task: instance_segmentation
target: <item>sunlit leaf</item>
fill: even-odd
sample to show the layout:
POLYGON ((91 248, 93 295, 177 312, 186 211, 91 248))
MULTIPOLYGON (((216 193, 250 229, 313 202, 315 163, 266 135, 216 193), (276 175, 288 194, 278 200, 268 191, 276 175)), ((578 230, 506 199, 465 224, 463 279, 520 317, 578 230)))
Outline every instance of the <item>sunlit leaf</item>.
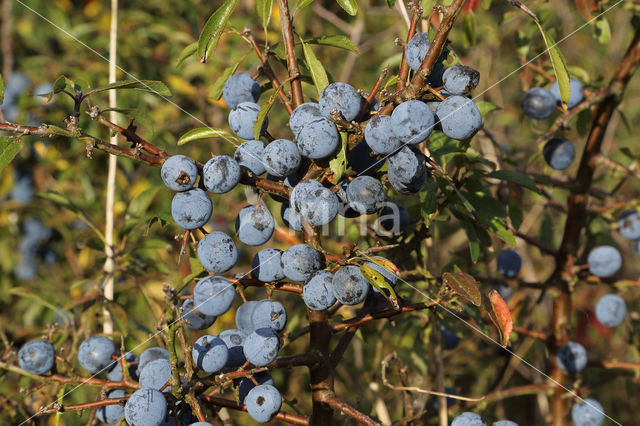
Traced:
POLYGON ((490 291, 488 297, 484 299, 484 306, 488 313, 492 321, 499 331, 501 345, 506 347, 513 329, 513 324, 511 314, 507 305, 498 292, 495 289, 490 291))
POLYGON ((556 43, 552 37, 544 31, 540 23, 537 20, 535 21, 542 36, 548 51, 559 88, 561 99, 564 104, 568 102, 570 94, 570 81, 565 59, 556 44, 556 43))
POLYGON ((22 142, 21 138, 15 137, 10 137, 4 136, 0 138, 0 172, 10 163, 20 150, 22 146, 22 142))
POLYGON ((305 40, 305 43, 310 44, 314 44, 331 46, 340 48, 348 50, 353 52, 360 53, 357 47, 347 36, 341 35, 332 35, 328 36, 323 36, 305 40))
POLYGON ((271 108, 278 97, 279 92, 281 91, 285 84, 282 84, 275 90, 266 102, 262 106, 260 110, 257 115, 253 130, 254 138, 255 140, 259 140, 259 138, 262 133, 263 125, 266 118, 271 108))
POLYGON ((163 83, 159 81, 149 80, 123 80, 93 89, 87 93, 87 95, 108 90, 133 89, 152 93, 166 97, 171 97, 171 90, 163 83))
POLYGON ((202 139, 218 137, 227 138, 231 138, 235 140, 235 136, 231 133, 225 130, 215 128, 204 127, 200 128, 193 129, 181 136, 177 142, 177 145, 183 145, 192 141, 202 139))
POLYGON ((270 21, 273 8, 273 0, 256 0, 256 7, 258 15, 261 19, 262 27, 266 29, 270 21))
POLYGON ((356 1, 357 0, 337 0, 337 2, 348 14, 352 16, 356 15, 357 11, 358 11, 358 5, 356 1))
POLYGON ((308 6, 312 4, 315 0, 300 0, 297 5, 297 9, 301 9, 308 6))
POLYGON ((226 25, 228 20, 237 4, 237 0, 226 0, 223 5, 218 8, 211 16, 206 23, 199 37, 197 52, 201 62, 206 62, 207 58, 216 47, 226 25))
POLYGON ((460 271, 451 273, 447 272, 442 275, 442 279, 444 284, 450 287, 453 291, 473 304, 477 306, 480 306, 482 302, 482 296, 478 288, 475 278, 464 272, 460 271))
POLYGON ((598 40, 601 44, 607 44, 611 39, 611 30, 607 19, 603 16, 599 16, 595 21, 594 26, 595 35, 598 40))
POLYGON ((335 158, 331 159, 329 163, 329 167, 333 174, 332 179, 333 182, 336 183, 340 180, 346 169, 346 148, 348 140, 348 134, 342 131, 341 136, 341 147, 335 158))
POLYGON ((175 67, 180 68, 185 60, 195 54, 197 50, 198 44, 197 42, 194 42, 185 47, 178 57, 176 61, 175 67))
POLYGON ((303 52, 306 60, 307 65, 309 69, 317 92, 319 96, 323 89, 329 84, 326 72, 321 62, 317 58, 310 47, 301 39, 300 40, 303 48, 303 52))
POLYGON ((235 72, 239 66, 240 62, 238 62, 228 67, 227 67, 210 88, 208 95, 210 98, 218 100, 222 95, 225 83, 235 72))
POLYGON ((364 264, 360 266, 360 270, 362 274, 369 283, 381 293, 392 305, 396 310, 400 309, 398 298, 395 292, 391 286, 386 280, 382 274, 369 265, 364 264), (383 290, 386 290, 390 293, 388 294, 383 290))

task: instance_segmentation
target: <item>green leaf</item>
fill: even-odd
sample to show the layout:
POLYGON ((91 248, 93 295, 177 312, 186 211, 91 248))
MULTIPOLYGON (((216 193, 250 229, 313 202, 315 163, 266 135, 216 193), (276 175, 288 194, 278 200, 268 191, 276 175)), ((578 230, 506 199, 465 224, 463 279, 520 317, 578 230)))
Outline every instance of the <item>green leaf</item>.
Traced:
POLYGON ((273 0, 256 0, 256 6, 257 12, 261 20, 263 28, 266 29, 269 23, 271 17, 273 6, 273 0))
POLYGON ((386 1, 389 8, 393 8, 395 6, 396 0, 388 0, 386 1))
POLYGON ((533 180, 528 176, 522 173, 510 170, 499 170, 487 174, 487 177, 489 177, 511 182, 515 183, 533 191, 538 193, 538 190, 533 180))
POLYGON ((130 202, 127 211, 127 217, 137 217, 142 215, 147 212, 148 208, 156 195, 160 188, 157 186, 143 192, 136 198, 130 202))
POLYGON ((606 44, 610 42, 611 38, 611 30, 608 22, 606 18, 601 15, 595 21, 594 26, 595 36, 598 41, 602 44, 606 44))
POLYGON ((0 138, 0 172, 10 163, 20 150, 22 146, 22 142, 21 138, 15 137, 10 137, 4 136, 0 138))
POLYGON ((360 266, 360 270, 362 274, 368 282, 382 294, 392 305, 394 309, 399 310, 400 308, 397 295, 391 286, 387 281, 382 274, 369 265, 364 264, 360 266), (383 290, 387 290, 389 294, 383 290))
POLYGON ((308 6, 312 4, 315 0, 300 0, 297 5, 297 9, 301 9, 308 6))
POLYGON ((87 95, 108 90, 121 89, 133 89, 153 93, 161 96, 168 97, 172 96, 170 89, 163 83, 159 81, 149 80, 123 80, 93 89, 87 93, 87 95))
POLYGON ((565 59, 564 57, 558 48, 556 43, 552 37, 546 33, 544 31, 538 20, 535 21, 542 36, 550 56, 551 61, 558 84, 562 101, 565 105, 568 102, 570 94, 570 84, 568 72, 565 59))
POLYGON ((478 284, 474 277, 464 272, 461 271, 457 272, 445 272, 442 276, 443 283, 451 288, 456 293, 476 306, 480 306, 482 302, 482 295, 478 288, 478 284))
POLYGON ((255 140, 259 140, 260 135, 262 134, 262 130, 264 122, 271 108, 278 97, 279 92, 281 91, 285 84, 282 84, 273 92, 269 98, 261 108, 256 118, 256 122, 254 124, 253 132, 255 140))
POLYGON ((355 16, 358 10, 358 5, 356 1, 357 0, 337 0, 337 2, 349 15, 354 16, 355 16))
POLYGON ((75 213, 93 230, 103 243, 106 241, 101 231, 86 212, 72 201, 66 196, 60 193, 50 191, 48 192, 39 192, 35 194, 38 197, 50 201, 75 213))
POLYGON ((330 36, 323 36, 305 40, 305 43, 310 44, 325 45, 345 49, 354 52, 359 53, 359 50, 355 44, 347 37, 343 35, 332 35, 330 36))
POLYGON ((67 83, 67 79, 63 74, 62 76, 58 77, 54 83, 53 88, 53 93, 56 94, 62 92, 66 87, 67 83))
POLYGON ((495 235, 506 243, 513 247, 517 246, 515 238, 513 234, 506 226, 503 221, 495 217, 491 222, 490 226, 489 231, 495 235))
POLYGON ((197 50, 198 44, 197 42, 193 42, 184 48, 178 57, 176 61, 175 67, 180 68, 185 60, 195 54, 197 50))
POLYGON ((485 117, 485 115, 492 111, 500 109, 498 106, 490 102, 480 102, 476 104, 483 118, 485 117))
POLYGON ((228 20, 237 4, 237 0, 226 0, 223 5, 218 8, 211 16, 206 23, 199 37, 197 52, 201 62, 206 62, 208 57, 216 47, 228 20))
POLYGON ((340 133, 341 138, 341 142, 342 146, 336 157, 329 161, 329 165, 330 169, 333 173, 333 177, 334 183, 339 182, 346 169, 346 150, 348 139, 348 135, 345 131, 340 133))
POLYGON ((202 139, 218 137, 226 138, 231 138, 235 139, 234 135, 229 132, 225 130, 215 128, 205 127, 190 130, 179 138, 177 145, 180 146, 192 141, 202 139))
POLYGON ((218 100, 222 95, 225 83, 235 72, 239 66, 240 62, 238 62, 226 68, 222 74, 214 83, 210 89, 208 95, 211 98, 218 100))
POLYGON ((63 309, 54 305, 44 298, 37 294, 27 289, 20 287, 14 287, 9 289, 9 293, 16 296, 23 297, 30 299, 60 314, 61 318, 70 318, 71 316, 63 309))
POLYGON ((324 88, 329 84, 326 72, 321 62, 317 58, 310 47, 301 39, 300 39, 302 46, 307 65, 310 71, 312 79, 316 88, 317 93, 319 97, 324 88))

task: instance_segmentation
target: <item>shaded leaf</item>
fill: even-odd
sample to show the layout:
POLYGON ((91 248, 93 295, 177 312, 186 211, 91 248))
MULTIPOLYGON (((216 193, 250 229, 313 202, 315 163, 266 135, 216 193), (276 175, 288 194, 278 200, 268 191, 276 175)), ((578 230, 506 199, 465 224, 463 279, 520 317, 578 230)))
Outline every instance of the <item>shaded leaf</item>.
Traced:
POLYGON ((256 7, 258 15, 261 19, 262 27, 266 29, 269 23, 271 16, 273 8, 273 0, 256 0, 256 7))
POLYGON ((211 16, 207 21, 199 37, 197 49, 198 56, 200 57, 201 62, 206 62, 208 56, 216 47, 228 20, 237 4, 237 0, 226 0, 211 16))
POLYGON ((354 52, 359 53, 359 49, 357 47, 347 36, 341 35, 331 35, 329 36, 323 36, 305 40, 305 43, 310 44, 324 45, 341 48, 354 52))
POLYGON ((511 314, 507 305, 498 292, 495 289, 490 291, 488 297, 484 299, 484 306, 488 313, 492 321, 499 331, 500 338, 500 342, 503 347, 506 347, 513 329, 513 324, 511 314))
POLYGON ((177 145, 180 146, 192 141, 202 139, 218 137, 227 138, 235 138, 233 134, 225 130, 215 128, 205 127, 193 129, 182 135, 177 142, 177 145))
POLYGON ((533 180, 528 176, 522 173, 516 171, 508 170, 499 170, 487 174, 487 178, 488 177, 494 178, 514 183, 522 186, 535 192, 539 192, 533 180))
POLYGON ((22 142, 21 138, 15 137, 8 137, 4 136, 0 138, 0 172, 10 163, 20 150, 22 146, 22 142))
POLYGON ((284 82, 275 90, 261 108, 257 115, 253 130, 254 139, 258 141, 262 132, 263 124, 271 108, 278 97, 279 92, 281 91, 284 86, 284 82))
POLYGON ((326 72, 321 62, 317 58, 310 47, 301 39, 300 40, 302 45, 303 51, 306 61, 308 67, 317 92, 319 97, 324 88, 329 84, 326 72))
POLYGON ((358 5, 356 1, 357 0, 337 0, 337 2, 348 14, 352 16, 356 15, 357 11, 358 11, 358 5))
POLYGON ((103 242, 106 241, 101 231, 86 212, 72 201, 66 195, 51 191, 47 192, 39 192, 35 194, 38 197, 50 201, 75 213, 92 229, 103 242))
POLYGON ((171 91, 165 84, 159 81, 149 80, 123 80, 93 89, 87 93, 87 95, 108 90, 127 89, 133 89, 152 93, 167 97, 171 97, 171 91))
POLYGON ((180 68, 185 60, 196 53, 198 45, 198 43, 197 42, 193 42, 184 48, 178 57, 176 61, 175 67, 180 68))
POLYGON ((478 288, 475 278, 464 272, 460 271, 451 273, 447 272, 442 275, 443 282, 458 294, 476 306, 480 306, 482 302, 482 296, 478 288))
POLYGON ((333 174, 332 178, 334 185, 340 180, 346 169, 346 150, 348 139, 348 134, 344 132, 340 132, 342 146, 335 158, 331 159, 329 163, 329 167, 333 174))
POLYGON ((68 312, 61 308, 56 306, 41 296, 27 289, 20 287, 14 287, 9 289, 9 293, 13 295, 21 297, 28 298, 39 304, 48 308, 58 313, 61 317, 66 319, 71 317, 68 312))
POLYGON ((140 195, 131 201, 128 206, 126 215, 129 217, 135 217, 140 216, 147 212, 148 209, 156 195, 161 188, 157 186, 144 191, 140 195))

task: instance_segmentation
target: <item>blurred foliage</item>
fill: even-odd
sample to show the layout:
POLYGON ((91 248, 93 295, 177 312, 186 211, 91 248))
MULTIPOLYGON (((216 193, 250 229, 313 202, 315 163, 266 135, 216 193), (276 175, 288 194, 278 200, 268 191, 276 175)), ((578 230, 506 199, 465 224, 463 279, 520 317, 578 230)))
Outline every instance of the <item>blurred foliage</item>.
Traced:
MULTIPOLYGON (((82 142, 57 137, 47 140, 27 137, 14 162, 0 173, 0 328, 3 344, 17 349, 26 341, 53 332, 55 346, 71 356, 83 338, 100 330, 103 303, 100 294, 105 256, 103 238, 107 156, 98 151, 89 160, 82 142), (40 242, 39 253, 51 248, 58 260, 48 265, 40 255, 36 279, 20 280, 16 270, 21 254, 19 247, 27 221, 36 218, 53 232, 40 242), (32 176, 33 199, 20 202, 12 193, 20 176, 32 176)), ((254 52, 238 33, 225 32, 205 65, 193 55, 181 57, 184 48, 195 42, 208 17, 221 2, 148 0, 121 2, 118 38, 118 79, 161 80, 172 90, 170 99, 131 90, 118 91, 118 108, 128 109, 120 124, 135 116, 140 134, 170 154, 185 154, 204 163, 212 154, 233 154, 234 146, 221 138, 198 140, 180 147, 175 142, 190 129, 207 126, 226 130, 227 109, 219 91, 225 69, 256 73, 259 63, 254 52)), ((484 122, 493 139, 480 132, 466 152, 437 139, 430 146, 434 159, 447 170, 487 159, 508 170, 547 175, 567 182, 576 170, 577 161, 565 172, 552 171, 544 162, 536 138, 547 131, 552 119, 538 123, 523 116, 519 104, 524 89, 552 84, 552 68, 543 41, 532 20, 506 2, 471 2, 453 29, 447 64, 459 62, 478 68, 482 77, 475 98, 494 111, 484 114, 484 122)), ((394 419, 401 418, 403 393, 384 389, 380 375, 382 358, 395 351, 407 368, 410 385, 435 389, 434 324, 444 324, 463 339, 457 349, 444 351, 445 384, 466 397, 485 394, 509 359, 501 349, 441 310, 412 314, 364 325, 336 371, 336 393, 365 413, 379 418, 383 409, 394 419)), ((157 342, 147 340, 160 326, 163 282, 179 286, 185 277, 202 270, 191 248, 184 263, 179 260, 182 232, 170 219, 171 192, 162 184, 158 169, 119 158, 116 201, 118 262, 115 302, 109 305, 127 349, 138 353, 157 342)), ((28 75, 31 85, 18 99, 20 123, 59 123, 74 108, 71 100, 60 93, 48 104, 30 94, 35 87, 64 75, 86 88, 107 84, 109 3, 96 0, 31 0, 26 7, 13 2, 11 51, 15 71, 28 75)), ((381 1, 316 1, 301 9, 292 5, 296 32, 324 66, 330 81, 346 81, 368 93, 384 67, 396 74, 402 53, 394 39, 405 40, 408 28, 400 15, 381 1), (342 39, 341 48, 318 43, 316 37, 345 36, 359 52, 342 39), (345 12, 355 3, 359 9, 353 16, 345 12)), ((428 190, 418 196, 398 197, 411 214, 413 232, 389 241, 402 245, 387 255, 404 270, 431 271, 436 276, 457 266, 477 276, 496 277, 495 255, 506 244, 471 221, 459 202, 448 212, 431 212, 428 190), (472 227, 489 244, 468 247, 472 227), (430 244, 425 248, 423 220, 429 223, 430 244)), ((617 6, 591 23, 586 22, 584 2, 540 2, 530 5, 565 56, 570 73, 581 80, 590 93, 605 86, 632 35, 630 3, 617 6)), ((558 188, 542 194, 492 180, 489 187, 471 174, 471 182, 463 192, 474 210, 496 212, 516 228, 556 247, 560 241, 565 219, 546 195, 563 204, 567 191, 558 188), (508 197, 498 196, 507 187, 508 197)), ((571 336, 586 346, 591 358, 639 361, 638 289, 631 287, 620 290, 633 314, 625 326, 612 330, 594 326, 593 301, 606 292, 608 285, 578 282, 571 336)), ((625 205, 594 201, 601 215, 591 223, 584 251, 596 244, 615 244, 623 252, 625 277, 637 277, 640 270, 637 254, 615 232, 615 220, 623 210, 638 207, 639 179, 626 179, 622 168, 601 168, 596 185, 601 191, 617 190, 616 201, 627 200, 625 205)), ((639 157, 635 125, 640 121, 640 85, 635 77, 606 139, 604 155, 627 167, 639 157)), ((57 391, 32 388, 34 383, 5 374, 0 383, 1 421, 14 424, 50 402, 57 391)), ((278 11, 275 7, 265 31, 253 0, 240 1, 228 24, 239 32, 248 29, 261 44, 265 36, 274 55, 273 68, 283 82, 286 77, 278 11)), ((635 423, 637 385, 625 374, 591 391, 609 414, 625 425, 635 423)), ((475 406, 488 422, 505 417, 524 424, 542 423, 547 411, 532 395, 475 406)), ((548 298, 537 304, 538 291, 524 288, 513 292, 509 304, 516 324, 547 331, 551 304, 548 298)), ((274 381, 286 400, 284 410, 310 413, 309 378, 305 369, 274 370, 274 381)), ((238 189, 223 197, 213 197, 214 213, 208 229, 232 233, 235 216, 253 195, 238 189)), ((306 350, 306 338, 292 339, 307 322, 304 306, 294 295, 275 294, 285 305, 290 316, 282 356, 306 350)), ((361 237, 355 220, 333 224, 332 237, 323 237, 324 248, 339 254, 351 241, 366 249, 380 240, 373 234, 361 237)), ((517 248, 525 261, 521 279, 540 283, 550 274, 553 262, 536 248, 518 241, 517 248)), ((520 357, 544 373, 550 371, 549 359, 541 342, 515 334, 511 343, 520 357)), ((513 362, 502 377, 501 387, 545 381, 534 369, 513 362)), ((591 115, 585 110, 561 134, 574 141, 580 155, 591 115)), ((286 112, 276 101, 269 117, 269 132, 275 137, 289 137, 286 112)), ((401 297, 417 301, 439 291, 436 280, 415 282, 418 292, 406 286, 398 288, 401 297)), ((414 393, 412 403, 415 413, 430 411, 429 424, 438 424, 429 396, 414 393)), ((90 401, 99 391, 86 386, 63 397, 66 404, 90 401)), ((82 113, 79 124, 86 131, 107 140, 109 133, 82 113)), ((230 273, 246 272, 257 249, 241 246, 241 261, 230 273)), ((234 327, 234 308, 213 324, 210 334, 234 327)), ((317 98, 309 69, 303 66, 305 99, 317 98)), ((582 375, 584 383, 598 383, 603 370, 588 367, 582 375)), ((90 414, 88 409, 81 418, 72 413, 62 414, 63 424, 83 424, 90 414)), ((468 312, 461 314, 495 338, 496 333, 468 312)), ((270 82, 261 77, 263 104, 273 93, 270 82)), ((92 95, 91 103, 106 108, 107 93, 92 95)), ((265 290, 250 288, 246 296, 256 299, 266 296, 265 290)), ((278 204, 264 197, 281 227, 278 204)), ((333 317, 349 318, 355 311, 346 306, 333 317)), ((250 421, 246 414, 232 413, 239 425, 250 421)), ((274 238, 269 245, 284 248, 288 242, 274 238)), ((190 342, 201 332, 187 331, 190 342)), ((425 0, 422 5, 429 12, 433 1, 425 0)), ((600 2, 601 11, 615 3, 600 2)))

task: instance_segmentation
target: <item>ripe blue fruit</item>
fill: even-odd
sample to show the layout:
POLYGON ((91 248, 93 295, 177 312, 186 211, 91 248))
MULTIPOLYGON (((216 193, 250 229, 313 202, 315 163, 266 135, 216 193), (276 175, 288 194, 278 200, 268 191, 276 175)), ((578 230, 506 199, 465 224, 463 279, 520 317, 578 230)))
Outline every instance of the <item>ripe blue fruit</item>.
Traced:
POLYGON ((116 348, 112 340, 104 336, 91 336, 82 342, 79 348, 77 357, 80 364, 84 369, 92 373, 97 373, 112 368, 115 361, 111 357, 116 354, 116 348))
MULTIPOLYGON (((116 403, 116 404, 104 406, 98 408, 96 414, 97 418, 100 422, 113 425, 118 424, 124 413, 124 409, 120 404, 116 403)), ((125 391, 121 389, 113 389, 106 394, 106 398, 120 398, 125 397, 125 391)))
POLYGON ((600 298, 597 303, 595 311, 596 317, 600 323, 609 327, 614 327, 622 323, 626 315, 626 305, 623 298, 615 294, 607 294, 600 298))
POLYGON ((393 111, 391 117, 391 126, 398 139, 403 143, 412 145, 422 142, 428 138, 434 127, 435 120, 433 112, 424 102, 416 100, 410 100, 398 105, 393 111))
POLYGON ((230 77, 225 83, 223 89, 223 97, 228 107, 232 109, 236 107, 239 104, 245 102, 256 102, 259 98, 261 93, 259 84, 247 73, 239 73, 230 77))
POLYGON ((389 182, 394 189, 396 191, 401 194, 405 194, 405 195, 419 192, 425 184, 428 178, 428 174, 425 169, 425 172, 417 179, 413 183, 409 183, 409 184, 399 181, 395 174, 388 174, 389 182))
POLYGON ((402 141, 397 137, 393 127, 391 116, 385 115, 374 115, 365 127, 365 133, 364 133, 366 144, 374 151, 381 154, 390 154, 399 149, 402 145, 402 141))
POLYGON ((370 286, 368 282, 361 272, 359 267, 352 265, 348 265, 341 268, 335 273, 332 281, 333 293, 338 301, 346 305, 355 305, 363 301, 369 292, 370 286))
POLYGON ((405 50, 405 54, 408 64, 414 71, 419 69, 430 47, 430 44, 427 32, 415 34, 407 44, 405 50))
POLYGON ((161 176, 163 181, 167 187, 174 191, 181 192, 192 188, 196 182, 198 174, 198 170, 194 161, 188 157, 183 155, 175 155, 166 159, 161 168, 161 176))
POLYGON ((318 118, 322 117, 318 103, 312 103, 308 102, 300 105, 294 109, 289 119, 289 125, 291 130, 297 138, 298 134, 306 124, 318 118))
POLYGON ((282 250, 271 248, 265 248, 258 252, 255 256, 252 262, 252 269, 251 274, 254 279, 257 279, 263 282, 268 282, 279 281, 285 277, 281 264, 281 260, 282 250))
MULTIPOLYGON (((257 104, 253 102, 244 102, 240 103, 230 111, 228 118, 228 124, 235 135, 242 139, 251 140, 254 136, 254 126, 257 120, 257 117, 261 107, 257 104)), ((268 124, 268 119, 265 117, 260 134, 262 135, 267 130, 268 124)))
POLYGON ((543 149, 543 156, 551 168, 558 170, 564 170, 570 166, 574 159, 575 155, 575 149, 572 142, 564 138, 551 138, 545 145, 543 149))
POLYGON ((294 207, 295 211, 300 212, 304 201, 315 191, 323 188, 322 184, 316 180, 309 179, 300 182, 295 186, 291 192, 289 202, 294 207))
POLYGON ((198 259, 205 269, 213 273, 222 273, 227 271, 233 267, 236 263, 238 258, 238 254, 236 245, 230 236, 222 232, 217 231, 208 234, 199 241, 197 247, 197 251, 198 259))
POLYGON ((289 204, 288 202, 284 202, 281 207, 281 217, 286 226, 293 230, 298 232, 302 231, 301 215, 295 211, 289 204))
POLYGON ((138 367, 138 374, 140 374, 147 364, 153 361, 158 359, 162 359, 169 360, 170 358, 169 352, 165 349, 160 347, 151 347, 142 352, 139 362, 138 367))
POLYGON ((451 96, 438 104, 437 116, 444 134, 453 139, 462 140, 470 138, 482 128, 482 116, 476 104, 470 99, 460 96, 451 96))
POLYGON ((381 228, 387 233, 398 234, 404 231, 410 223, 410 217, 408 211, 402 206, 395 203, 391 203, 387 202, 381 210, 379 214, 378 222, 381 228))
POLYGON ((382 184, 375 178, 368 176, 359 176, 352 180, 348 185, 346 193, 350 206, 355 210, 363 214, 370 214, 375 212, 382 207, 385 200, 385 193, 382 184))
POLYGON ((348 165, 359 175, 369 175, 373 174, 381 168, 384 164, 384 159, 379 159, 369 145, 365 142, 360 143, 348 152, 346 157, 348 165))
POLYGON ((512 421, 508 420, 501 420, 494 423, 493 426, 519 426, 518 424, 512 421))
POLYGON ((311 191, 295 200, 300 207, 300 212, 302 216, 307 222, 313 226, 322 226, 331 222, 337 215, 339 207, 339 201, 337 196, 329 189, 324 187, 320 187, 311 191))
POLYGON ((456 64, 445 70, 443 74, 443 78, 444 88, 452 95, 464 95, 469 93, 476 88, 479 82, 480 74, 477 70, 467 66, 456 64))
POLYGON ((248 170, 255 175, 258 176, 266 172, 266 168, 262 160, 265 146, 262 141, 250 140, 241 144, 236 150, 234 154, 234 158, 240 167, 248 170))
POLYGON ((575 403, 572 409, 571 415, 573 423, 577 426, 599 426, 604 422, 605 418, 603 407, 597 400, 591 398, 587 398, 583 401, 575 403))
POLYGON ((603 245, 592 249, 588 256, 587 260, 590 272, 594 275, 603 278, 607 278, 616 274, 622 266, 622 257, 619 251, 614 246, 603 245))
POLYGON ((190 322, 186 327, 193 329, 199 330, 203 330, 208 328, 214 323, 217 318, 216 316, 206 315, 201 312, 195 307, 193 299, 186 299, 182 304, 182 318, 190 322))
POLYGON ((55 351, 52 344, 43 340, 32 340, 23 345, 18 352, 18 361, 20 368, 31 374, 38 375, 44 374, 52 369, 55 364, 55 351))
POLYGON ((269 327, 257 329, 250 333, 246 338, 243 345, 243 353, 248 361, 257 367, 266 366, 275 360, 277 356, 279 348, 279 340, 275 330, 269 327))
POLYGON ((252 319, 252 313, 254 309, 258 302, 256 301, 247 301, 241 305, 237 308, 235 318, 236 326, 246 334, 251 333, 254 329, 252 319))
POLYGON ((324 257, 320 252, 311 246, 306 244, 297 244, 287 249, 281 256, 281 266, 286 277, 293 281, 303 282, 314 272, 325 267, 324 257))
POLYGON ((333 275, 331 272, 322 270, 323 271, 318 271, 311 275, 304 285, 302 294, 304 302, 309 309, 319 311, 327 309, 335 303, 336 299, 333 293, 333 284, 332 286, 333 275))
MULTIPOLYGON (((157 359, 147 363, 144 369, 140 374, 139 381, 141 389, 151 389, 160 390, 168 381, 171 377, 172 374, 170 361, 165 359, 157 359)), ((171 392, 171 386, 166 386, 163 391, 171 392)))
POLYGON ((236 219, 235 225, 236 233, 239 239, 244 243, 251 246, 258 246, 267 242, 271 237, 273 233, 275 225, 274 218, 264 204, 245 206, 239 213, 236 219))
MULTIPOLYGON (((382 275, 385 280, 390 286, 395 287, 399 278, 395 274, 384 267, 374 262, 366 262, 363 264, 367 265, 382 275)), ((372 290, 377 293, 379 293, 378 289, 372 286, 372 290)), ((387 259, 381 258, 387 260, 387 259)))
MULTIPOLYGON (((138 364, 131 365, 130 363, 138 361, 138 356, 132 353, 127 352, 125 355, 125 359, 129 365, 128 371, 129 373, 129 377, 134 380, 138 381, 138 364)), ((113 368, 108 372, 108 376, 109 380, 114 381, 119 381, 123 379, 121 363, 120 358, 115 364, 113 368)))
POLYGON ((432 87, 442 87, 444 84, 443 79, 444 73, 446 69, 441 61, 437 61, 434 66, 428 79, 428 84, 432 87))
POLYGON ((265 423, 271 420, 277 413, 280 409, 282 404, 282 398, 278 390, 274 386, 267 384, 259 385, 250 390, 244 401, 249 415, 256 421, 260 423, 265 423))
POLYGON ((130 396, 125 406, 125 419, 128 424, 134 426, 159 426, 164 422, 167 411, 167 403, 163 394, 157 390, 151 389, 139 389, 130 396))
POLYGON ((340 136, 334 123, 323 117, 319 117, 309 122, 297 133, 297 144, 301 154, 308 158, 316 160, 326 158, 333 154, 340 144, 340 136))
POLYGON ((284 330, 287 320, 287 315, 285 307, 278 301, 270 299, 263 299, 256 304, 252 313, 252 320, 254 329, 258 329, 268 327, 273 329, 277 332, 284 330))
POLYGON ((285 139, 276 139, 267 145, 264 150, 263 157, 264 164, 268 173, 278 177, 284 177, 289 175, 296 171, 300 165, 301 161, 301 154, 296 144, 289 140, 285 139))
POLYGON ((622 214, 618 221, 619 232, 622 237, 629 240, 640 240, 640 216, 636 210, 631 210, 633 211, 628 211, 622 214))
POLYGON ((553 94, 547 89, 540 87, 535 87, 528 90, 524 95, 522 101, 522 108, 524 113, 532 118, 539 120, 547 118, 552 115, 556 108, 556 100, 553 94))
POLYGON ((464 412, 452 420, 451 426, 486 426, 486 424, 478 414, 471 412, 464 412))
POLYGON ((393 175, 394 180, 396 180, 405 184, 410 184, 416 182, 425 174, 426 170, 425 164, 426 160, 425 156, 416 147, 412 146, 406 145, 401 150, 389 157, 389 163, 388 171, 389 175, 393 175))
POLYGON ((199 368, 208 373, 214 373, 224 368, 227 363, 229 355, 229 351, 224 341, 217 336, 209 335, 202 336, 194 343, 192 351, 192 358, 194 362, 199 368))
MULTIPOLYGON (((570 77, 570 94, 567 106, 568 109, 571 109, 578 105, 584 99, 582 83, 578 80, 570 77)), ((561 101, 559 86, 556 80, 550 88, 551 95, 552 94, 558 103, 561 101)))
POLYGON ((339 184, 339 189, 336 194, 339 199, 339 209, 338 213, 344 217, 349 218, 355 218, 361 216, 361 213, 353 209, 349 204, 346 193, 349 183, 349 179, 343 179, 339 184))
POLYGON ((179 192, 174 195, 171 206, 172 217, 176 224, 185 229, 197 229, 205 225, 210 219, 212 212, 212 203, 205 191, 199 188, 194 188, 183 192, 179 192))
POLYGON ((520 255, 516 251, 509 249, 503 251, 498 255, 497 261, 498 271, 504 276, 508 278, 513 278, 517 276, 520 271, 522 264, 522 260, 520 255))
POLYGON ((236 293, 234 286, 230 281, 223 277, 210 275, 199 281, 194 288, 193 294, 194 298, 194 302, 199 311, 207 315, 219 316, 227 312, 233 302, 236 293))
POLYGON ((584 369, 587 363, 587 353, 584 347, 580 344, 576 342, 569 342, 558 349, 556 357, 556 361, 560 369, 569 373, 576 373, 584 369))
MULTIPOLYGON (((243 404, 246 397, 251 389, 252 389, 256 386, 252 380, 247 377, 243 377, 240 381, 238 387, 238 391, 239 401, 243 404)), ((253 379, 256 380, 259 385, 268 384, 273 386, 274 382, 271 375, 268 370, 253 374, 253 379)))
POLYGON ((340 82, 335 82, 325 87, 321 93, 319 99, 319 107, 322 115, 328 118, 331 117, 330 113, 335 107, 346 121, 351 121, 357 118, 364 100, 354 87, 346 83, 340 82))
POLYGON ((225 155, 219 155, 212 158, 203 166, 203 182, 205 187, 210 191, 216 194, 222 194, 231 191, 239 182, 241 175, 241 169, 237 161, 229 156, 225 155))
POLYGON ((460 341, 460 337, 443 325, 441 325, 440 329, 442 337, 444 341, 444 345, 445 349, 449 350, 453 349, 459 345, 460 341))
POLYGON ((243 347, 244 341, 247 335, 244 331, 235 329, 229 329, 221 332, 218 337, 224 342, 228 350, 228 356, 226 364, 227 367, 235 367, 243 365, 245 363, 246 359, 243 352, 243 347))

